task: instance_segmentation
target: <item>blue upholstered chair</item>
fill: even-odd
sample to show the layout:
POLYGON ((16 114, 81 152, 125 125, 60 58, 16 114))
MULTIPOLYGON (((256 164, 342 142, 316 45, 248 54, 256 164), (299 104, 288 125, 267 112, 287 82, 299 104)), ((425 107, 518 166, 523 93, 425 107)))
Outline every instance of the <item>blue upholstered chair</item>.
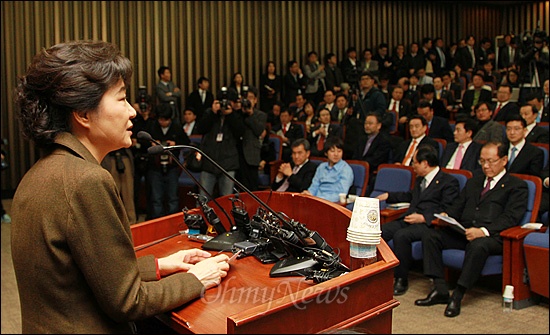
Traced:
POLYGON ((529 281, 529 285, 531 292, 544 297, 549 298, 549 228, 544 232, 532 232, 526 236, 523 243, 527 272, 529 281))
MULTIPOLYGON (((379 165, 374 183, 373 190, 369 196, 370 197, 375 197, 380 194, 387 192, 405 192, 409 190, 413 187, 415 179, 415 174, 412 167, 387 163, 379 165)), ((380 201, 380 208, 381 210, 386 208, 386 201, 380 201)))
MULTIPOLYGON (((520 226, 526 223, 535 222, 536 220, 540 204, 542 185, 541 179, 530 175, 518 174, 511 174, 524 180, 528 186, 528 205, 523 217, 518 224, 520 226)), ((443 250, 443 262, 446 267, 452 268, 460 270, 463 264, 465 252, 464 250, 454 249, 443 250)), ((489 256, 481 273, 481 276, 502 274, 503 270, 503 255, 492 255, 489 256)))
POLYGON ((272 162, 268 162, 271 168, 269 174, 264 171, 260 171, 258 176, 259 180, 259 185, 258 183, 260 189, 269 189, 272 183, 275 176, 274 174, 278 168, 278 167, 282 161, 282 138, 275 134, 269 134, 268 140, 274 144, 275 152, 275 160, 272 162), (277 168, 273 168, 276 164, 277 168))
MULTIPOLYGON (((353 171, 354 177, 353 185, 355 188, 355 193, 357 196, 364 197, 365 195, 369 180, 369 166, 368 162, 360 160, 345 160, 351 167, 353 171)), ((346 205, 347 209, 353 210, 354 202, 346 205)))

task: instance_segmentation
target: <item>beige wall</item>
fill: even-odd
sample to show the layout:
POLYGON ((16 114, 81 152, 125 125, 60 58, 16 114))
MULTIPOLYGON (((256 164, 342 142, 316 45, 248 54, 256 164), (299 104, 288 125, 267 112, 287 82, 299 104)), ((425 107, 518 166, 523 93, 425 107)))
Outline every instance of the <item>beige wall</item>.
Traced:
POLYGON ((138 86, 146 85, 150 95, 157 80, 156 70, 163 64, 171 67, 174 80, 186 94, 192 90, 198 77, 204 75, 211 79, 213 93, 229 82, 231 74, 240 70, 248 83, 257 86, 266 61, 273 60, 278 64, 278 72, 284 75, 286 61, 296 59, 303 63, 306 53, 311 50, 317 51, 321 56, 328 52, 335 52, 341 60, 347 47, 354 46, 359 50, 386 42, 392 47, 399 43, 409 44, 426 36, 443 38, 447 43, 471 33, 480 38, 484 36, 492 37, 510 32, 518 33, 536 28, 536 22, 540 20, 542 29, 549 31, 549 1, 537 2, 517 2, 505 5, 482 5, 472 2, 380 1, 349 2, 345 1, 63 1, 3 1, 1 5, 2 17, 1 51, 1 136, 9 140, 10 170, 2 172, 1 190, 14 190, 23 175, 41 155, 20 136, 12 95, 18 76, 24 74, 27 65, 38 50, 66 40, 81 39, 99 39, 115 43, 134 64, 135 72, 129 98, 134 101, 138 86))

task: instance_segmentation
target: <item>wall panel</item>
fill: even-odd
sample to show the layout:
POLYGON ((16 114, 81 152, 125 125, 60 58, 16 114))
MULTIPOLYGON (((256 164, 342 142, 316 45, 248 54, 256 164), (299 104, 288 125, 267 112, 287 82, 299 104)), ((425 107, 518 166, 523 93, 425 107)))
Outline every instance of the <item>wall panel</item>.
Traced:
POLYGON ((193 88, 199 76, 210 77, 212 90, 216 92, 229 81, 234 71, 242 71, 248 83, 256 86, 268 60, 276 61, 278 73, 285 74, 287 60, 296 59, 302 66, 308 51, 315 50, 321 59, 327 52, 333 52, 342 60, 348 47, 355 46, 359 52, 366 47, 375 49, 379 43, 386 42, 390 45, 390 53, 398 42, 407 45, 428 36, 432 37, 441 36, 447 44, 471 33, 477 36, 494 36, 509 32, 518 33, 535 29, 539 20, 543 30, 549 31, 549 1, 526 2, 515 5, 480 5, 473 2, 383 1, 256 1, 252 2, 232 1, 3 1, 1 5, 2 24, 1 43, 1 136, 8 139, 8 146, 10 169, 2 172, 1 185, 3 190, 14 190, 22 176, 40 156, 34 147, 21 137, 13 99, 18 76, 23 74, 32 57, 41 49, 66 40, 79 39, 102 39, 117 44, 134 65, 134 74, 128 97, 134 101, 138 86, 144 85, 151 95, 158 78, 156 71, 161 64, 172 67, 173 79, 181 88, 185 97, 193 88))

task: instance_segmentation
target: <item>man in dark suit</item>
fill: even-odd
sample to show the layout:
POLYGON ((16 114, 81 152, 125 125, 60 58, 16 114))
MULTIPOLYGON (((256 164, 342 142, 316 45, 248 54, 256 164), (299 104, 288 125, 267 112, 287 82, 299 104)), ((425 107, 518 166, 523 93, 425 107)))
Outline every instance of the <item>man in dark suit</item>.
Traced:
POLYGON ((383 239, 387 242, 393 239, 393 251, 401 263, 394 269, 394 295, 402 295, 408 290, 408 273, 413 261, 411 248, 412 242, 421 240, 422 236, 432 227, 431 223, 434 218, 434 213, 445 212, 459 194, 459 184, 457 179, 450 175, 441 171, 438 165, 439 157, 437 150, 427 144, 418 148, 415 154, 413 168, 417 176, 414 188, 407 192, 393 192, 380 194, 376 197, 389 203, 409 202, 411 207, 397 220, 381 225, 383 239))
POLYGON ((282 160, 287 163, 291 161, 291 152, 292 154, 291 146, 293 142, 299 138, 305 138, 304 132, 303 128, 299 125, 292 122, 292 116, 288 108, 286 108, 281 111, 280 116, 281 124, 273 126, 271 129, 271 132, 282 137, 283 152, 282 153, 282 160))
POLYGON ((468 180, 460 195, 446 212, 442 213, 454 218, 467 229, 463 231, 448 226, 437 229, 427 230, 422 238, 423 252, 423 269, 426 276, 434 280, 434 288, 425 299, 419 299, 414 302, 416 306, 429 306, 437 304, 447 304, 444 315, 448 317, 454 317, 460 314, 461 302, 465 292, 477 282, 487 258, 491 255, 501 255, 503 251, 503 241, 499 233, 506 229, 518 225, 527 208, 528 189, 526 183, 522 180, 509 174, 506 170, 508 160, 505 144, 494 142, 487 142, 481 150, 480 158, 483 174, 479 174, 468 180), (442 258, 442 250, 451 248, 465 250, 464 262, 457 286, 451 298, 445 278, 445 271, 442 258))
POLYGON ((316 114, 318 114, 321 109, 325 108, 329 110, 331 114, 331 121, 341 121, 337 118, 339 117, 339 110, 335 102, 336 98, 336 94, 332 88, 325 90, 323 97, 323 101, 318 105, 316 110, 316 114))
POLYGON ((537 125, 536 121, 538 112, 535 106, 530 104, 525 104, 520 107, 520 114, 523 119, 525 119, 527 125, 526 128, 527 128, 525 138, 526 142, 531 143, 549 143, 549 133, 548 129, 543 128, 537 125))
POLYGON ((288 106, 296 100, 296 95, 300 93, 304 94, 307 82, 307 77, 303 75, 301 68, 296 60, 290 60, 287 65, 287 73, 283 76, 284 101, 286 106, 288 106))
POLYGON ((474 106, 481 102, 486 102, 492 104, 492 90, 484 89, 484 80, 482 75, 475 73, 472 77, 472 81, 473 87, 471 87, 464 92, 461 104, 462 106, 458 112, 465 114, 469 116, 474 116, 474 106))
POLYGON ((192 107, 195 111, 196 116, 197 114, 197 120, 201 120, 205 110, 210 107, 211 107, 214 100, 214 96, 212 92, 210 92, 210 82, 207 77, 201 76, 197 81, 197 88, 190 93, 187 97, 185 107, 192 107))
POLYGON ((477 61, 479 58, 478 51, 475 47, 475 43, 476 41, 474 35, 469 35, 465 40, 466 46, 457 50, 455 58, 455 64, 460 66, 463 71, 468 71, 473 73, 477 66, 478 66, 477 61))
POLYGON ((409 100, 404 98, 404 88, 400 86, 395 86, 391 91, 391 98, 387 107, 387 110, 391 111, 395 110, 397 114, 397 129, 398 133, 401 138, 406 138, 405 126, 408 121, 409 117, 414 114, 412 110, 412 105, 409 100))
POLYGON ((259 91, 256 87, 249 86, 247 91, 243 91, 243 96, 230 102, 235 113, 242 115, 242 121, 243 133, 241 137, 237 139, 237 147, 239 155, 239 168, 236 174, 237 180, 250 190, 253 191, 258 190, 259 186, 258 168, 261 160, 261 143, 259 139, 266 127, 267 118, 267 114, 257 108, 257 102, 259 91), (246 97, 247 103, 242 102, 246 97))
POLYGON ((423 99, 419 103, 417 109, 417 113, 425 118, 428 124, 427 135, 432 138, 436 138, 443 139, 448 143, 453 142, 454 140, 453 131, 449 124, 448 119, 438 116, 436 116, 431 103, 427 100, 423 99))
POLYGON ((439 150, 439 143, 432 138, 426 136, 427 126, 427 121, 422 115, 413 115, 409 120, 409 126, 410 138, 400 143, 394 151, 392 161, 396 164, 401 164, 411 166, 413 161, 413 154, 418 147, 423 144, 427 144, 433 146, 437 150, 439 150))
POLYGON ((351 159, 365 161, 369 163, 369 185, 366 194, 370 194, 371 189, 374 184, 375 176, 374 172, 377 171, 379 165, 385 163, 389 163, 389 157, 392 147, 390 142, 386 134, 380 132, 382 125, 382 118, 376 113, 372 112, 368 114, 364 123, 364 134, 359 140, 353 155, 351 159))
POLYGON ((331 123, 331 115, 329 109, 322 109, 319 113, 319 124, 312 127, 308 139, 311 145, 311 155, 317 157, 324 157, 324 144, 329 137, 336 137, 343 138, 342 133, 342 129, 341 124, 331 123))
POLYGON ((272 190, 280 192, 301 192, 308 189, 315 174, 317 168, 317 164, 309 160, 310 152, 310 144, 308 140, 304 138, 299 138, 293 142, 291 146, 292 154, 292 161, 289 163, 282 163, 279 168, 278 173, 275 178, 272 186, 272 190))
POLYGON ((495 121, 505 121, 509 116, 519 114, 519 106, 517 103, 510 101, 512 93, 512 86, 505 84, 503 84, 498 87, 497 92, 497 100, 494 105, 493 119, 495 121))
POLYGON ((527 143, 524 137, 526 132, 526 122, 520 115, 513 115, 508 118, 505 125, 508 144, 508 159, 507 172, 514 173, 527 174, 539 177, 544 164, 544 154, 540 149, 529 143, 527 143))
POLYGON ((480 166, 478 162, 480 152, 482 145, 479 143, 472 140, 477 130, 477 125, 476 121, 470 118, 463 117, 457 120, 454 132, 454 142, 448 143, 440 160, 440 167, 452 169, 457 169, 468 170, 474 173, 480 172, 480 166))

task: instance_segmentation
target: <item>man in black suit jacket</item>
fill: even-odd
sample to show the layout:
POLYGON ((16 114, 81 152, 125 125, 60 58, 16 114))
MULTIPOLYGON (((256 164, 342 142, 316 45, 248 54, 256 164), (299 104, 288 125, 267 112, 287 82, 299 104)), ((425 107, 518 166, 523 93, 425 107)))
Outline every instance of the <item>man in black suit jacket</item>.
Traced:
POLYGON ((201 76, 197 81, 197 88, 190 93, 187 97, 185 107, 192 107, 195 111, 196 116, 197 114, 197 120, 201 120, 204 113, 206 109, 211 107, 214 100, 214 96, 212 92, 210 92, 210 82, 207 77, 201 76), (202 99, 204 95, 204 100, 202 99))
POLYGON ((428 136, 432 138, 436 138, 443 139, 448 143, 453 142, 454 140, 453 131, 449 123, 448 119, 438 116, 436 116, 431 103, 427 100, 422 99, 419 103, 417 109, 417 113, 425 118, 428 124, 428 136))
POLYGON ((296 60, 290 60, 287 65, 287 72, 283 78, 284 99, 283 100, 287 106, 296 101, 296 95, 300 93, 304 94, 307 82, 307 77, 303 75, 301 68, 296 60))
POLYGON ((474 106, 478 103, 483 102, 492 103, 492 90, 484 89, 484 80, 482 75, 475 73, 472 78, 473 87, 468 88, 463 95, 461 104, 462 106, 459 111, 461 113, 473 117, 475 113, 474 112, 474 106), (480 94, 476 102, 475 100, 476 94, 480 94))
POLYGON ((375 178, 374 172, 377 171, 379 165, 385 163, 389 163, 389 157, 392 147, 390 142, 386 134, 380 132, 382 125, 382 118, 376 113, 372 112, 367 115, 364 124, 364 134, 359 140, 353 155, 351 159, 365 161, 369 163, 369 185, 366 194, 370 194, 375 178))
POLYGON ((291 161, 291 155, 292 151, 291 148, 292 143, 299 138, 305 138, 303 129, 300 125, 292 123, 292 116, 287 107, 281 111, 280 116, 281 124, 273 126, 271 129, 271 132, 282 137, 283 143, 282 160, 287 163, 291 161))
POLYGON ((391 98, 387 106, 387 110, 391 111, 395 109, 397 114, 398 122, 397 130, 400 137, 405 138, 405 126, 410 116, 414 114, 412 110, 412 105, 409 100, 404 98, 404 88, 400 86, 395 86, 391 91, 391 98))
POLYGON ((414 188, 407 192, 393 192, 380 194, 376 197, 389 203, 410 202, 410 207, 399 219, 382 225, 382 238, 387 242, 393 239, 393 251, 401 263, 394 269, 394 295, 402 295, 408 290, 408 273, 413 261, 411 248, 413 241, 419 241, 426 232, 432 227, 431 223, 434 218, 434 213, 445 212, 459 194, 459 184, 456 178, 442 171, 438 165, 439 154, 434 148, 428 145, 423 145, 418 148, 415 154, 413 168, 417 176, 414 188))
POLYGON ((419 299, 414 302, 416 306, 429 306, 437 304, 447 304, 444 316, 453 317, 460 314, 461 301, 466 290, 471 288, 477 282, 487 258, 491 255, 502 255, 503 249, 503 243, 500 234, 503 230, 518 225, 527 208, 528 189, 526 183, 522 180, 509 174, 505 168, 508 161, 505 144, 494 142, 488 142, 483 147, 480 154, 480 161, 484 173, 470 178, 454 203, 445 213, 454 218, 465 227, 466 231, 460 231, 450 226, 429 230, 422 236, 423 254, 423 266, 424 274, 434 280, 434 288, 425 299, 419 299), (448 287, 445 281, 445 271, 442 258, 442 250, 451 248, 465 250, 464 262, 457 286, 450 298, 448 287))
MULTIPOLYGON (((434 115, 444 118, 448 122, 450 116, 450 112, 446 108, 444 102, 435 98, 435 88, 433 84, 424 84, 421 88, 421 100, 427 100, 431 104, 434 115)), ((420 101, 417 107, 419 107, 420 101)))
POLYGON ((412 157, 413 157, 412 153, 421 145, 426 144, 430 145, 439 150, 439 143, 432 138, 426 136, 427 122, 423 116, 419 115, 413 115, 409 120, 409 126, 410 138, 400 143, 394 151, 392 161, 397 164, 402 164, 411 166, 413 161, 412 157))
POLYGON ((549 132, 548 130, 537 125, 536 121, 538 112, 535 106, 530 104, 523 104, 520 109, 520 114, 523 119, 525 119, 527 125, 527 129, 525 137, 525 140, 530 143, 549 143, 549 132))
POLYGON ((308 139, 311 145, 311 152, 312 156, 320 157, 318 156, 324 157, 324 151, 318 148, 318 144, 323 136, 325 142, 330 137, 336 137, 343 138, 342 133, 342 129, 341 124, 331 123, 331 117, 329 109, 322 109, 319 113, 319 119, 320 123, 317 125, 312 127, 308 139))
POLYGON ((510 101, 512 93, 512 86, 505 84, 499 86, 497 93, 497 100, 494 105, 493 119, 495 121, 506 121, 506 119, 512 115, 519 114, 519 106, 517 103, 510 101))
POLYGON ((457 120, 454 132, 454 142, 448 143, 440 160, 440 167, 455 169, 468 170, 474 173, 480 172, 480 166, 478 162, 480 152, 482 145, 479 143, 472 140, 477 130, 477 123, 473 119, 464 117, 457 120), (459 149, 458 151, 460 145, 462 145, 462 158, 460 158, 459 149))
POLYGON ((527 174, 539 177, 544 164, 544 154, 538 147, 526 142, 524 137, 526 132, 526 121, 520 115, 513 115, 506 120, 506 133, 508 144, 508 157, 509 163, 507 166, 507 172, 514 173, 527 174))
POLYGON ((315 174, 318 165, 309 160, 310 152, 310 143, 304 138, 300 138, 293 142, 291 146, 292 154, 292 161, 289 163, 282 163, 279 168, 277 176, 276 176, 272 186, 272 190, 283 192, 301 192, 308 189, 315 174))

